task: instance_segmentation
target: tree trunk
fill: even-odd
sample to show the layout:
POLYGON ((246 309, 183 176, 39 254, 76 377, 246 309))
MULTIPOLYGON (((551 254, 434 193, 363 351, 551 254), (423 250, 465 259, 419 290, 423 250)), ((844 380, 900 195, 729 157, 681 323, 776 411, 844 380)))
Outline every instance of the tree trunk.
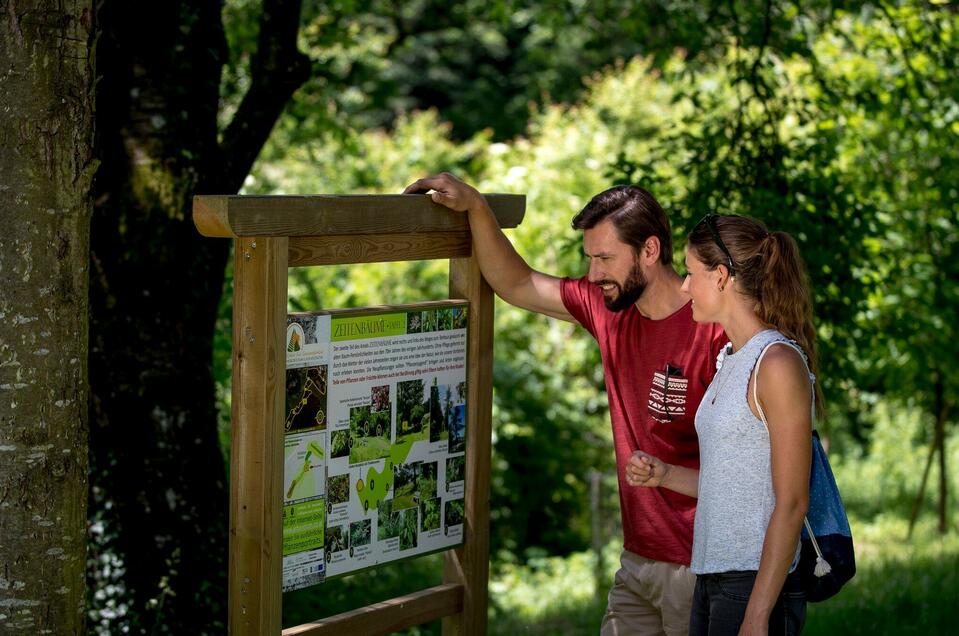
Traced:
POLYGON ((261 28, 259 66, 252 71, 251 89, 219 146, 217 121, 221 70, 227 54, 218 0, 138 3, 106 0, 101 8, 98 59, 103 60, 97 106, 101 131, 98 149, 103 165, 97 183, 92 229, 90 357, 93 536, 97 557, 89 572, 99 596, 95 600, 96 621, 111 633, 194 634, 225 633, 228 499, 224 461, 219 445, 212 368, 212 343, 230 241, 201 238, 191 221, 192 195, 237 192, 288 97, 307 76, 309 66, 298 65, 298 80, 273 67, 265 80, 258 70, 279 60, 288 67, 305 59, 294 52, 300 2, 266 0, 261 28), (288 50, 269 46, 279 29, 287 36, 288 50))
POLYGON ((95 604, 99 623, 111 632, 195 634, 225 632, 225 581, 227 493, 223 457, 218 445, 212 373, 212 335, 229 242, 204 240, 196 231, 189 214, 192 194, 203 190, 202 175, 216 174, 218 89, 225 47, 217 1, 201 2, 104 2, 98 18, 102 29, 97 52, 101 62, 97 112, 100 133, 97 152, 103 163, 97 180, 92 229, 90 356, 93 537, 99 563, 111 564, 109 571, 97 566, 90 576, 101 597, 95 604))
POLYGON ((945 425, 948 416, 945 398, 945 388, 941 373, 936 373, 937 380, 934 389, 934 404, 936 421, 934 434, 939 456, 939 494, 937 507, 938 511, 938 529, 940 534, 945 534, 948 528, 947 517, 948 487, 948 477, 946 459, 945 434, 945 425))
POLYGON ((84 631, 84 567, 86 551, 87 439, 87 291, 91 178, 96 166, 92 154, 93 134, 92 3, 79 0, 0 2, 0 49, 2 57, 0 140, 0 209, 3 215, 3 231, 0 235, 0 634, 78 634, 84 631))
POLYGON ((938 448, 938 438, 934 437, 933 441, 930 446, 925 466, 916 498, 914 501, 908 526, 907 539, 911 539, 912 534, 924 499, 928 478, 934 458, 938 448))

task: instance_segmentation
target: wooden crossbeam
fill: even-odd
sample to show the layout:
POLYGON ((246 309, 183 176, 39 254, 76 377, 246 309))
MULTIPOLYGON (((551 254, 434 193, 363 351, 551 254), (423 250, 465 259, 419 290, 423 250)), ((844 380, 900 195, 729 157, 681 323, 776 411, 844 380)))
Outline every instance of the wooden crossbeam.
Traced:
POLYGON ((361 634, 365 636, 379 636, 425 623, 461 612, 463 607, 464 589, 460 584, 444 584, 344 613, 282 630, 282 636, 357 636, 361 634))
MULTIPOLYGON (((433 202, 428 195, 368 195, 254 196, 198 195, 193 198, 193 219, 201 234, 212 237, 246 237, 411 234, 421 234, 469 231, 466 215, 454 212, 433 202)), ((484 194, 501 227, 514 228, 522 221, 525 209, 525 196, 509 194, 484 194)))
POLYGON ((457 231, 427 234, 403 233, 376 235, 335 235, 312 237, 292 237, 289 243, 289 267, 355 263, 388 262, 462 257, 471 255, 471 237, 469 231, 457 231))

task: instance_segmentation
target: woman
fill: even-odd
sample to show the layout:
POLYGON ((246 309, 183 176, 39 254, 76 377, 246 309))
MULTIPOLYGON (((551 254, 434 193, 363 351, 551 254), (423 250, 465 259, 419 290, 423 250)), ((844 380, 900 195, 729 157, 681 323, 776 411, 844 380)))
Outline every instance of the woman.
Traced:
POLYGON ((695 517, 691 570, 697 574, 690 625, 690 634, 798 634, 805 620, 805 601, 797 575, 790 574, 798 559, 800 531, 807 506, 811 450, 812 405, 819 404, 816 385, 805 360, 816 366, 810 295, 804 267, 794 240, 784 232, 769 233, 761 222, 744 217, 707 215, 691 232, 686 255, 687 276, 682 289, 691 296, 695 321, 720 323, 731 341, 718 360, 719 368, 698 409, 695 422, 700 444, 700 470, 670 465, 638 449, 625 468, 627 483, 634 486, 663 487, 699 498, 695 517))

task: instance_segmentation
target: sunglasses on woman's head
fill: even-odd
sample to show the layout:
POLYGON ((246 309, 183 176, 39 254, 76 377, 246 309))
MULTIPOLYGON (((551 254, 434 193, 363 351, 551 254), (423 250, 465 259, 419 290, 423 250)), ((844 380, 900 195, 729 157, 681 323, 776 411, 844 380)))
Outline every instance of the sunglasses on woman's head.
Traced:
POLYGON ((694 230, 704 223, 710 232, 716 244, 726 256, 727 260, 727 266, 731 277, 736 275, 731 254, 722 240, 716 224, 717 215, 709 213, 700 220, 695 227, 694 230))

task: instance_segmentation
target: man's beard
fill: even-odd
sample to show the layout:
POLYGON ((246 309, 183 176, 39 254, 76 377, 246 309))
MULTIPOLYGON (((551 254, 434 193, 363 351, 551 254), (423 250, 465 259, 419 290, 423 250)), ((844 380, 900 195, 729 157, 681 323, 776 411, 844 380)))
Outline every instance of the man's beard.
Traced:
POLYGON ((640 267, 639 263, 634 263, 626 279, 622 285, 613 280, 605 279, 597 282, 596 285, 605 285, 610 284, 615 286, 619 293, 614 297, 607 296, 604 291, 604 302, 606 306, 610 311, 617 312, 623 311, 635 303, 641 296, 645 290, 647 285, 647 281, 640 267))

